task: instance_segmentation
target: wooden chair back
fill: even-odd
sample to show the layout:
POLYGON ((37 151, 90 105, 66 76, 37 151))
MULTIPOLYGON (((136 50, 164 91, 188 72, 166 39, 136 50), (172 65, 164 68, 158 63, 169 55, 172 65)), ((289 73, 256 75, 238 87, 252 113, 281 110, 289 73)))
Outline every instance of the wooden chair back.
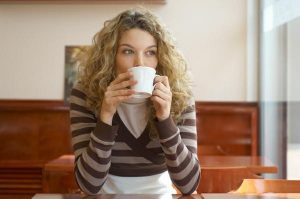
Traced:
POLYGON ((245 194, 249 194, 274 193, 300 193, 300 180, 295 180, 275 179, 244 179, 242 184, 241 185, 234 193, 245 194))
POLYGON ((200 183, 197 189, 198 194, 199 193, 226 193, 235 190, 242 184, 243 180, 244 179, 249 178, 247 179, 254 178, 260 178, 262 177, 258 176, 250 171, 247 167, 216 167, 214 168, 202 168, 201 171, 201 176, 200 183))
POLYGON ((198 139, 198 155, 225 155, 230 156, 234 155, 237 156, 242 155, 255 156, 259 155, 258 152, 258 132, 259 126, 258 121, 259 109, 257 103, 231 102, 200 102, 196 102, 196 107, 198 139))

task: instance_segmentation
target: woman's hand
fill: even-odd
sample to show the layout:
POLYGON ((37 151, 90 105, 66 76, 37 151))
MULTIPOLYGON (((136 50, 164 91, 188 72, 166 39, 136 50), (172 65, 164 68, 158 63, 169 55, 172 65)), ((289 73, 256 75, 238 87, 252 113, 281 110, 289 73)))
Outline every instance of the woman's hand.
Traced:
POLYGON ((151 99, 153 101, 154 107, 156 111, 156 116, 160 122, 161 121, 167 119, 170 115, 171 104, 172 100, 172 93, 170 89, 168 78, 167 76, 157 76, 154 81, 155 85, 154 91, 153 91, 151 99))
POLYGON ((112 124, 112 120, 113 116, 115 113, 119 104, 124 101, 130 98, 134 92, 133 90, 129 88, 137 83, 136 81, 131 79, 133 73, 129 72, 125 72, 118 75, 116 79, 110 83, 111 84, 107 87, 101 107, 100 113, 100 117, 101 121, 110 125, 112 124))

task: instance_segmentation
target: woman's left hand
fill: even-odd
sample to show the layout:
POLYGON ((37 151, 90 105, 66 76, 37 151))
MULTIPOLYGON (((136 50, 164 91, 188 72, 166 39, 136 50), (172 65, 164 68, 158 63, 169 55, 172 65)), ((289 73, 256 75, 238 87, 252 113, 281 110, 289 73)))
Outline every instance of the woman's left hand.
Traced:
POLYGON ((151 99, 154 105, 155 110, 156 112, 156 116, 160 122, 161 121, 166 119, 170 116, 170 112, 172 100, 172 93, 169 84, 168 77, 166 76, 157 76, 154 81, 155 87, 153 91, 151 99))

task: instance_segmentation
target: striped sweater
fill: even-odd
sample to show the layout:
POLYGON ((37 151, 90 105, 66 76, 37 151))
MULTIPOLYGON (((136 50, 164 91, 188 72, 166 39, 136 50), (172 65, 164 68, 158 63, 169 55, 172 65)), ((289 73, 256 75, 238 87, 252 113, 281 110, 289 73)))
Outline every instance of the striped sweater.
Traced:
POLYGON ((170 117, 162 122, 156 121, 154 122, 160 138, 154 140, 149 138, 149 132, 147 127, 140 137, 136 138, 130 133, 116 112, 114 116, 112 125, 108 125, 100 121, 97 117, 96 111, 88 108, 86 102, 86 95, 78 83, 72 90, 70 100, 70 111, 72 138, 72 143, 75 155, 75 176, 78 184, 83 191, 90 195, 94 195, 98 193, 106 180, 108 173, 113 175, 133 177, 138 176, 147 176, 161 173, 167 170, 174 185, 184 194, 190 194, 196 190, 200 176, 200 166, 197 157, 197 143, 196 124, 195 107, 193 103, 182 113, 180 122, 176 125, 170 117))

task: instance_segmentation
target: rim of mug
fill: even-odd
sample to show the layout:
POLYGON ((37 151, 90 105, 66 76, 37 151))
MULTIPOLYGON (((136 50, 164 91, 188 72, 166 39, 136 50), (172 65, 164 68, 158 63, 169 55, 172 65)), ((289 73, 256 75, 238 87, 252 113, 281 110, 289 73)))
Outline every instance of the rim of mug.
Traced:
POLYGON ((157 71, 153 68, 148 66, 135 66, 130 68, 129 67, 128 71, 131 71, 136 68, 136 69, 143 68, 149 69, 155 72, 157 71))

